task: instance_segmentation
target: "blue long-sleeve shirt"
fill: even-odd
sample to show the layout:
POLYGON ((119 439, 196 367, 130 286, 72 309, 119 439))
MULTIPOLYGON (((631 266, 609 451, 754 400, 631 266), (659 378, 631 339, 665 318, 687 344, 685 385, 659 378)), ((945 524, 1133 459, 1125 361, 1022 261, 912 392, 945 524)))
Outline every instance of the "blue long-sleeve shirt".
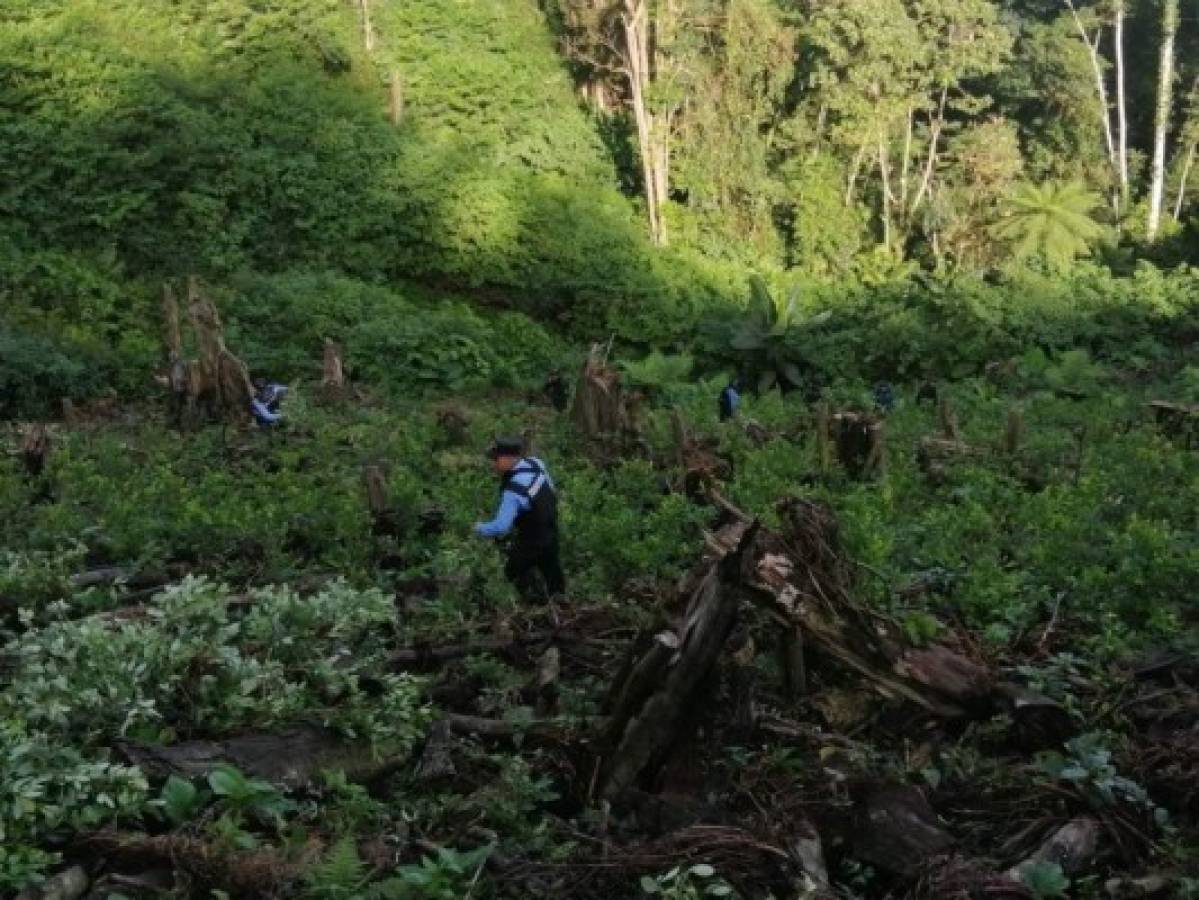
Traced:
POLYGON ((277 423, 282 417, 282 413, 271 408, 277 407, 279 403, 288 393, 288 388, 283 385, 272 383, 267 385, 251 399, 251 411, 260 424, 269 425, 277 423))
POLYGON ((282 417, 282 413, 271 412, 269 408, 260 400, 256 398, 251 401, 251 406, 253 414, 258 421, 262 424, 270 425, 278 422, 282 417))
MULTIPOLYGON (((530 498, 524 494, 505 489, 502 493, 500 503, 492 520, 475 526, 476 535, 487 538, 501 538, 510 533, 518 515, 529 510, 532 505, 530 498)), ((517 470, 508 484, 528 489, 543 473, 548 487, 554 489, 553 482, 541 461, 536 458, 528 458, 520 461, 515 468, 517 470), (525 463, 533 463, 539 470, 534 472, 531 466, 526 467, 525 463), (524 467, 527 471, 518 471, 524 467)))

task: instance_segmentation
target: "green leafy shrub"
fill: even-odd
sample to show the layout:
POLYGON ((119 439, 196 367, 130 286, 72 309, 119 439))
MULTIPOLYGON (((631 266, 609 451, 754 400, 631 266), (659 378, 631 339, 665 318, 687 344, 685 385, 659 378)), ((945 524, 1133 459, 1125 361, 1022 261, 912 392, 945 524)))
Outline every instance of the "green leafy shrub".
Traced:
POLYGON ((0 420, 21 417, 42 417, 59 412, 61 398, 85 399, 97 393, 111 377, 110 369, 93 355, 65 343, 8 326, 0 321, 0 420))

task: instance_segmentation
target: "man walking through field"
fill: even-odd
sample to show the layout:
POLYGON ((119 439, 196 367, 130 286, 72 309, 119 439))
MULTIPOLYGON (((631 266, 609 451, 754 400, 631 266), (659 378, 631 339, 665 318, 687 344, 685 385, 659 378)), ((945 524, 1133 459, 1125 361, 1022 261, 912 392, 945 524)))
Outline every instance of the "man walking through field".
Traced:
POLYGON ((494 471, 501 477, 500 503, 493 520, 475 525, 476 534, 484 538, 502 539, 515 529, 515 537, 509 545, 505 574, 524 600, 551 598, 564 593, 565 583, 560 563, 556 489, 543 462, 535 457, 525 457, 523 442, 520 438, 497 438, 487 452, 494 471), (536 583, 538 571, 544 581, 545 592, 539 596, 536 583))

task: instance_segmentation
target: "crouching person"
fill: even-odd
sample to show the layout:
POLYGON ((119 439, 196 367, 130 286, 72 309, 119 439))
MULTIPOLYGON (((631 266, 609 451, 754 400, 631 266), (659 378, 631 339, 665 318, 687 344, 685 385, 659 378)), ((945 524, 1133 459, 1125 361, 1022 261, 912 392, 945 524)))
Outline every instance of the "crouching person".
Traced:
POLYGON ((264 426, 276 425, 282 418, 281 404, 288 391, 287 386, 260 379, 255 380, 253 384, 255 393, 251 400, 251 411, 258 424, 264 426))

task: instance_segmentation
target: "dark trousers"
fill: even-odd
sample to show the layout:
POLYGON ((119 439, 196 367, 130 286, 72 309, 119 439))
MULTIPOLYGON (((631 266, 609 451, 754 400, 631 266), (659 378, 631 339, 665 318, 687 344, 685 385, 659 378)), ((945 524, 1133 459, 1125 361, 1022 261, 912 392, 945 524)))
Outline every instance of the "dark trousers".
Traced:
POLYGON ((559 556, 559 546, 556 539, 547 545, 527 545, 517 542, 510 547, 504 573, 524 601, 543 601, 565 592, 565 582, 559 556), (544 586, 538 583, 537 573, 540 573, 544 586))

